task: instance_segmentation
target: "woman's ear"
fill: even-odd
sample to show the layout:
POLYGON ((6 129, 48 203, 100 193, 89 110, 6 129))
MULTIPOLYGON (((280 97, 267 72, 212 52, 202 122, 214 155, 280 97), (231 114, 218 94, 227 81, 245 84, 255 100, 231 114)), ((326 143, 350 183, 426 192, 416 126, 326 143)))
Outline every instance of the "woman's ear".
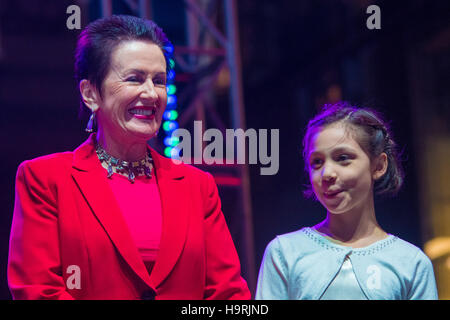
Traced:
POLYGON ((373 166, 372 175, 374 180, 378 180, 380 178, 386 173, 388 165, 388 159, 387 154, 383 152, 377 157, 373 161, 373 166))
POLYGON ((98 110, 99 106, 100 97, 98 92, 94 85, 92 85, 90 81, 86 79, 82 79, 79 84, 79 88, 83 101, 88 108, 93 112, 95 112, 98 110))

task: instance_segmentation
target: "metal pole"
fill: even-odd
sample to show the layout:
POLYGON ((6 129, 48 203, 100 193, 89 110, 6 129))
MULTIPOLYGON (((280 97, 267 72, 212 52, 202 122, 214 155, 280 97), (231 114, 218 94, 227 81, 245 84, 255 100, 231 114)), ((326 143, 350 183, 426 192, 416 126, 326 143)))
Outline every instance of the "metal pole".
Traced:
MULTIPOLYGON (((245 124, 244 103, 243 94, 240 56, 237 13, 235 0, 224 0, 225 15, 227 36, 227 55, 230 72, 230 81, 232 120, 234 128, 241 128, 245 131, 245 124)), ((254 258, 254 250, 253 227, 250 187, 248 164, 240 165, 242 184, 242 199, 244 214, 244 223, 245 255, 248 277, 247 281, 250 288, 253 292, 256 286, 256 276, 254 258)), ((245 144, 240 147, 246 148, 245 144)))
POLYGON ((2 60, 4 53, 3 46, 2 35, 1 28, 0 31, 0 61, 2 60))
POLYGON ((112 16, 112 0, 102 0, 101 5, 101 9, 102 17, 108 17, 112 16))
POLYGON ((191 0, 185 0, 185 2, 190 11, 194 13, 202 24, 204 24, 219 43, 224 47, 226 46, 227 41, 220 31, 219 31, 209 19, 209 18, 204 15, 199 7, 191 0))
POLYGON ((139 0, 139 16, 142 18, 147 19, 151 19, 152 17, 152 12, 151 8, 152 8, 151 4, 151 0, 139 0))

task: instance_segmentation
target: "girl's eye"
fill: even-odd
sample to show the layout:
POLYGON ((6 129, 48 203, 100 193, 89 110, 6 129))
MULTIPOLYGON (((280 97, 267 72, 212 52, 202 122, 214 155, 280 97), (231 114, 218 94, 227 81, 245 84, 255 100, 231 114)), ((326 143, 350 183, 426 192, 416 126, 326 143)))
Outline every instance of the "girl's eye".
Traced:
POLYGON ((350 160, 350 156, 346 154, 341 154, 343 155, 339 155, 337 159, 340 162, 345 162, 349 160, 350 160))
POLYGON ((317 159, 312 159, 310 163, 311 168, 315 168, 313 169, 320 167, 322 163, 322 160, 320 159, 315 158, 317 159))

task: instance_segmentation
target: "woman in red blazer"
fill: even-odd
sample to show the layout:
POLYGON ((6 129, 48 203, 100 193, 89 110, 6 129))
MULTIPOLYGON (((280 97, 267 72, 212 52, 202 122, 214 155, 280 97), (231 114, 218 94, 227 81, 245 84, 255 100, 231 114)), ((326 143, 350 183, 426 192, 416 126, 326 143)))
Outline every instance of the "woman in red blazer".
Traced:
POLYGON ((90 109, 91 117, 87 128, 90 132, 96 121, 98 131, 73 152, 58 153, 23 162, 19 167, 16 180, 16 199, 11 234, 8 267, 8 283, 14 299, 250 299, 250 293, 245 280, 241 277, 239 260, 222 212, 217 188, 211 175, 188 165, 174 163, 169 159, 162 157, 147 145, 148 140, 156 135, 167 101, 165 82, 167 67, 166 46, 170 44, 162 31, 153 22, 130 16, 114 16, 91 23, 81 34, 77 47, 76 68, 82 101, 81 107, 90 109))

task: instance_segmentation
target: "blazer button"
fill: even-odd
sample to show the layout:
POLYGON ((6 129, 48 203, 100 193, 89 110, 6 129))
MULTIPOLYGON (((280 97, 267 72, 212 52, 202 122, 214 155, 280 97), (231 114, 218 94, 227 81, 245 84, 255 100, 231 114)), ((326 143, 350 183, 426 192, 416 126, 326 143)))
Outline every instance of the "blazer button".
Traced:
POLYGON ((148 290, 144 291, 141 295, 141 300, 155 300, 156 293, 152 290, 148 290))

